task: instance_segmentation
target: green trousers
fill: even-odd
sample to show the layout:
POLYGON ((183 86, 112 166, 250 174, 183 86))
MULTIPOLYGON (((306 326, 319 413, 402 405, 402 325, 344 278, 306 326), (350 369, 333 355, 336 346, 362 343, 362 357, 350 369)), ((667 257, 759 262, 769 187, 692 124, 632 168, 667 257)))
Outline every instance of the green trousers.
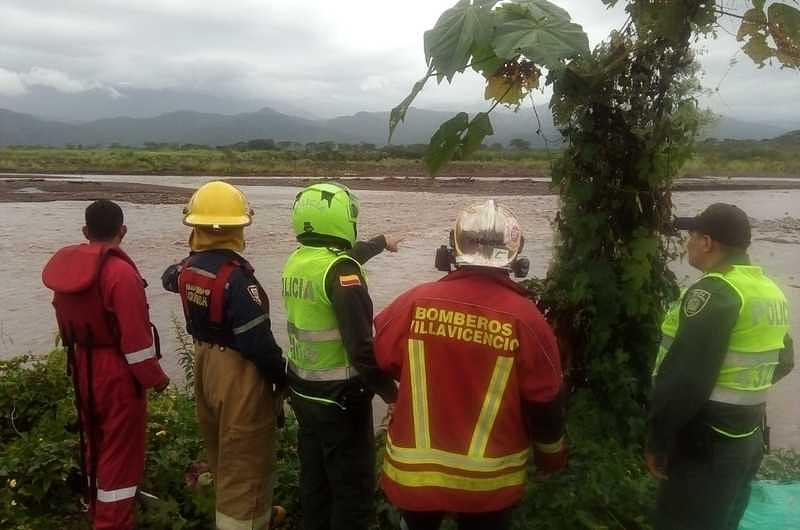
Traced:
POLYGON ((349 401, 345 411, 334 405, 322 404, 291 394, 291 405, 299 422, 298 437, 298 451, 301 465, 300 474, 300 497, 303 510, 303 530, 369 530, 374 519, 375 475, 375 446, 371 399, 371 395, 349 401))
POLYGON ((660 483, 654 525, 656 530, 736 530, 745 511, 750 497, 750 484, 759 469, 763 454, 763 440, 760 430, 748 437, 736 439, 726 437, 709 429, 701 450, 690 455, 678 453, 670 456, 668 467, 668 479, 660 483))

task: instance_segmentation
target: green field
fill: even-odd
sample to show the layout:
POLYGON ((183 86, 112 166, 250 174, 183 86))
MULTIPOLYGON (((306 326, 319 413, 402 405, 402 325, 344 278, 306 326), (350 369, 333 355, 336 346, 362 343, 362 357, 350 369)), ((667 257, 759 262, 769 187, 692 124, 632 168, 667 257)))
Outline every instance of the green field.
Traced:
MULTIPOLYGON (((0 172, 39 173, 102 173, 308 176, 412 176, 425 174, 421 160, 426 146, 421 145, 376 147, 371 145, 343 145, 329 142, 303 145, 294 143, 287 147, 265 139, 224 147, 185 145, 150 144, 144 147, 92 147, 74 146, 66 148, 31 147, 24 146, 0 148, 0 172)), ((767 176, 800 177, 800 131, 770 140, 758 141, 708 140, 698 143, 695 155, 680 173, 685 176, 767 176)), ((443 175, 497 177, 549 176, 550 162, 560 156, 560 149, 512 149, 495 146, 477 151, 469 160, 456 161, 447 168, 443 175)))

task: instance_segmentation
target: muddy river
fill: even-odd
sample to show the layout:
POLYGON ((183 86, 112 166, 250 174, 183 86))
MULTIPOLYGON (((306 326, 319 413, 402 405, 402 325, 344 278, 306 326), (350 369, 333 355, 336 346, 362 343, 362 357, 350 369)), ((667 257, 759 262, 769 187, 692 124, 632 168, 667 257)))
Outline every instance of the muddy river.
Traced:
MULTIPOLYGON (((28 352, 42 353, 52 346, 55 332, 49 292, 41 285, 40 272, 48 257, 62 245, 79 241, 86 202, 66 201, 43 203, 0 203, 0 358, 28 352)), ((370 287, 377 310, 384 306, 398 294, 417 283, 433 280, 441 275, 433 267, 434 249, 447 241, 447 233, 458 209, 476 200, 475 196, 411 192, 361 191, 361 228, 364 238, 385 232, 400 233, 408 237, 397 254, 381 254, 368 264, 370 287)), ((794 336, 800 335, 800 190, 781 191, 767 190, 742 192, 681 192, 674 195, 678 215, 692 215, 711 202, 736 202, 753 218, 754 238, 751 254, 784 289, 791 302, 794 336)), ((160 329, 165 353, 164 365, 172 376, 181 377, 172 352, 175 342, 171 318, 181 314, 178 296, 162 291, 159 278, 164 268, 187 254, 188 228, 182 225, 180 205, 147 205, 123 203, 129 233, 122 246, 133 257, 150 286, 148 290, 152 319, 160 329)), ((245 253, 271 298, 273 326, 279 342, 286 344, 285 320, 280 301, 280 271, 285 258, 295 245, 289 222, 290 204, 297 189, 285 187, 243 186, 256 212, 253 225, 247 229, 248 244, 245 253)), ((531 260, 532 275, 544 275, 552 253, 552 220, 556 211, 556 198, 552 196, 505 197, 520 218, 526 237, 526 254, 531 260)), ((768 405, 774 445, 800 449, 800 368, 774 389, 768 405)), ((199 178, 157 177, 158 183, 176 186, 196 186, 199 178)), ((698 275, 687 264, 678 262, 673 267, 685 284, 698 275)), ((140 182, 153 182, 154 177, 137 177, 140 182)))

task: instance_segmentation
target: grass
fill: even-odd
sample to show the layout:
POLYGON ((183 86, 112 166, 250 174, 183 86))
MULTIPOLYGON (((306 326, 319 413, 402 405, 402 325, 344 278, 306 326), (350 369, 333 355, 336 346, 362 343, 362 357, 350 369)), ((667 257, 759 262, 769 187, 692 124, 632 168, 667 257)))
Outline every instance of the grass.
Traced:
MULTIPOLYGON (((238 146, 217 148, 201 146, 151 145, 147 147, 83 147, 59 148, 37 147, 0 147, 0 171, 26 173, 111 173, 217 175, 313 176, 412 176, 425 174, 421 159, 425 146, 390 146, 382 148, 330 145, 324 148, 313 146, 296 149, 250 149, 238 146)), ((706 141, 698 144, 695 155, 682 170, 683 176, 749 176, 800 177, 800 139, 796 141, 706 141)), ((445 176, 471 176, 524 177, 549 175, 550 161, 561 155, 559 150, 482 149, 467 161, 453 161, 444 172, 445 176)))

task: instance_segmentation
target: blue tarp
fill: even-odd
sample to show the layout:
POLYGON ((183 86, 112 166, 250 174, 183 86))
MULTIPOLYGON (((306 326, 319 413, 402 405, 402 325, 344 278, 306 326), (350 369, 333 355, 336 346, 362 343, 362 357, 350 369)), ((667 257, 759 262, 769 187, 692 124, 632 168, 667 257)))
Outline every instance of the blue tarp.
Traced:
POLYGON ((752 486, 752 492, 747 510, 739 526, 739 530, 800 530, 800 482, 753 481, 752 486))

